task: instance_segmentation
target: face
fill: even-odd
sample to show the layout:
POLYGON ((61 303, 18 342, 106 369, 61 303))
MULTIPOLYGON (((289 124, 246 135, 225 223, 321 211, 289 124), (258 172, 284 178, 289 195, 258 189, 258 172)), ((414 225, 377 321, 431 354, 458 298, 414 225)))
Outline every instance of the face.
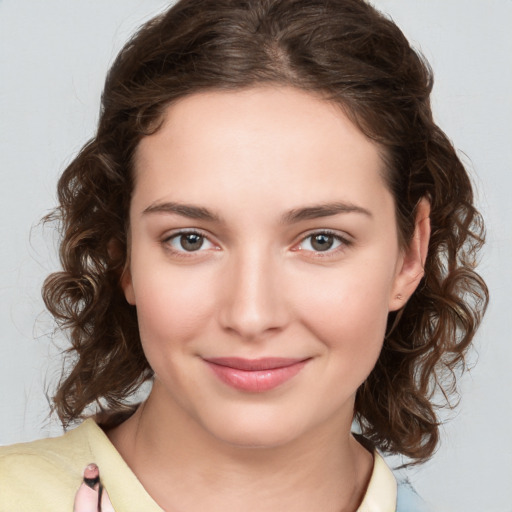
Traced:
POLYGON ((267 87, 234 92, 210 92, 191 95, 168 108, 163 126, 156 133, 143 139, 136 152, 135 187, 130 210, 130 264, 122 282, 127 300, 136 306, 144 352, 156 375, 151 399, 215 439, 238 445, 277 446, 324 429, 350 429, 356 390, 370 373, 381 351, 388 312, 401 306, 418 282, 413 279, 422 263, 419 245, 403 252, 399 248, 393 198, 384 181, 385 171, 379 149, 349 121, 339 108, 304 92, 289 88, 267 87))

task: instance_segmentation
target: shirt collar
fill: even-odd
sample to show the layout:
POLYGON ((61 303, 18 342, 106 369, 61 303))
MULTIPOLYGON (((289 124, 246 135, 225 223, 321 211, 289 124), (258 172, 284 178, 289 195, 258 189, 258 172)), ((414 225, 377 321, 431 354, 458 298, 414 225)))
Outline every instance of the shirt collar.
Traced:
POLYGON ((397 499, 397 483, 393 474, 386 464, 383 458, 374 450, 374 465, 371 477, 363 500, 356 512, 395 512, 397 499))

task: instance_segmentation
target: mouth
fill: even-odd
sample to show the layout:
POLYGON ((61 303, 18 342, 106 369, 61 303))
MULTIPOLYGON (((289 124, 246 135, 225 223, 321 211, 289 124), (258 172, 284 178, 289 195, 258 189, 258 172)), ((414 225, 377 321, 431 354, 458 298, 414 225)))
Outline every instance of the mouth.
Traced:
POLYGON ((238 390, 255 393, 259 393, 271 390, 280 386, 291 379, 298 374, 312 358, 281 358, 277 357, 254 359, 233 358, 209 358, 204 360, 216 376, 225 384, 238 390))

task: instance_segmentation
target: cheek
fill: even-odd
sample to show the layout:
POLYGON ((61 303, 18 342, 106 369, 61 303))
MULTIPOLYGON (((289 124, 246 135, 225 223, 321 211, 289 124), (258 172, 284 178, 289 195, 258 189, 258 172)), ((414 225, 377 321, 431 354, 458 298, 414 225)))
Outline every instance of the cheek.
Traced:
POLYGON ((204 286, 207 278, 199 272, 187 272, 182 269, 174 272, 168 270, 164 272, 146 272, 139 280, 137 274, 133 276, 138 319, 141 338, 144 350, 149 361, 159 357, 171 350, 176 351, 187 345, 205 325, 211 319, 211 312, 215 302, 214 286, 204 286))
POLYGON ((297 306, 302 312, 302 321, 333 357, 328 360, 336 363, 338 370, 345 376, 350 375, 356 380, 362 382, 371 371, 381 351, 387 322, 390 287, 392 280, 389 272, 369 267, 364 269, 344 269, 336 275, 326 272, 324 276, 317 275, 315 280, 303 282, 302 292, 296 289, 296 296, 301 298, 297 306))

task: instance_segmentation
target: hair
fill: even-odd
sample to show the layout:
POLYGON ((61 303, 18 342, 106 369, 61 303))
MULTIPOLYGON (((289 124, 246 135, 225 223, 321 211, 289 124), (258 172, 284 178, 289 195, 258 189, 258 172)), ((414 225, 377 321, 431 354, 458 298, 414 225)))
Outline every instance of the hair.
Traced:
POLYGON ((97 132, 61 175, 58 185, 59 207, 47 218, 59 221, 62 238, 60 248, 61 271, 48 276, 43 287, 44 301, 60 327, 69 333, 71 365, 64 371, 52 405, 65 426, 84 416, 91 405, 114 413, 124 410, 135 390, 153 375, 141 347, 135 308, 126 302, 119 282, 128 257, 129 206, 134 184, 134 154, 140 139, 158 130, 168 106, 182 97, 207 90, 231 91, 256 86, 292 86, 338 104, 360 130, 381 148, 387 168, 386 181, 394 196, 400 243, 405 246, 414 233, 416 207, 421 197, 430 200, 432 230, 423 280, 403 309, 390 313, 382 350, 375 368, 357 391, 354 414, 366 439, 383 452, 404 454, 414 462, 426 461, 434 452, 439 440, 439 423, 436 399, 440 389, 450 405, 449 397, 456 393, 456 379, 465 366, 467 352, 488 302, 487 286, 474 270, 478 251, 484 240, 483 221, 474 206, 471 182, 449 139, 434 122, 429 101, 434 78, 427 62, 411 48, 399 27, 363 0, 181 0, 166 12, 145 24, 121 50, 110 70, 105 83, 97 132))

